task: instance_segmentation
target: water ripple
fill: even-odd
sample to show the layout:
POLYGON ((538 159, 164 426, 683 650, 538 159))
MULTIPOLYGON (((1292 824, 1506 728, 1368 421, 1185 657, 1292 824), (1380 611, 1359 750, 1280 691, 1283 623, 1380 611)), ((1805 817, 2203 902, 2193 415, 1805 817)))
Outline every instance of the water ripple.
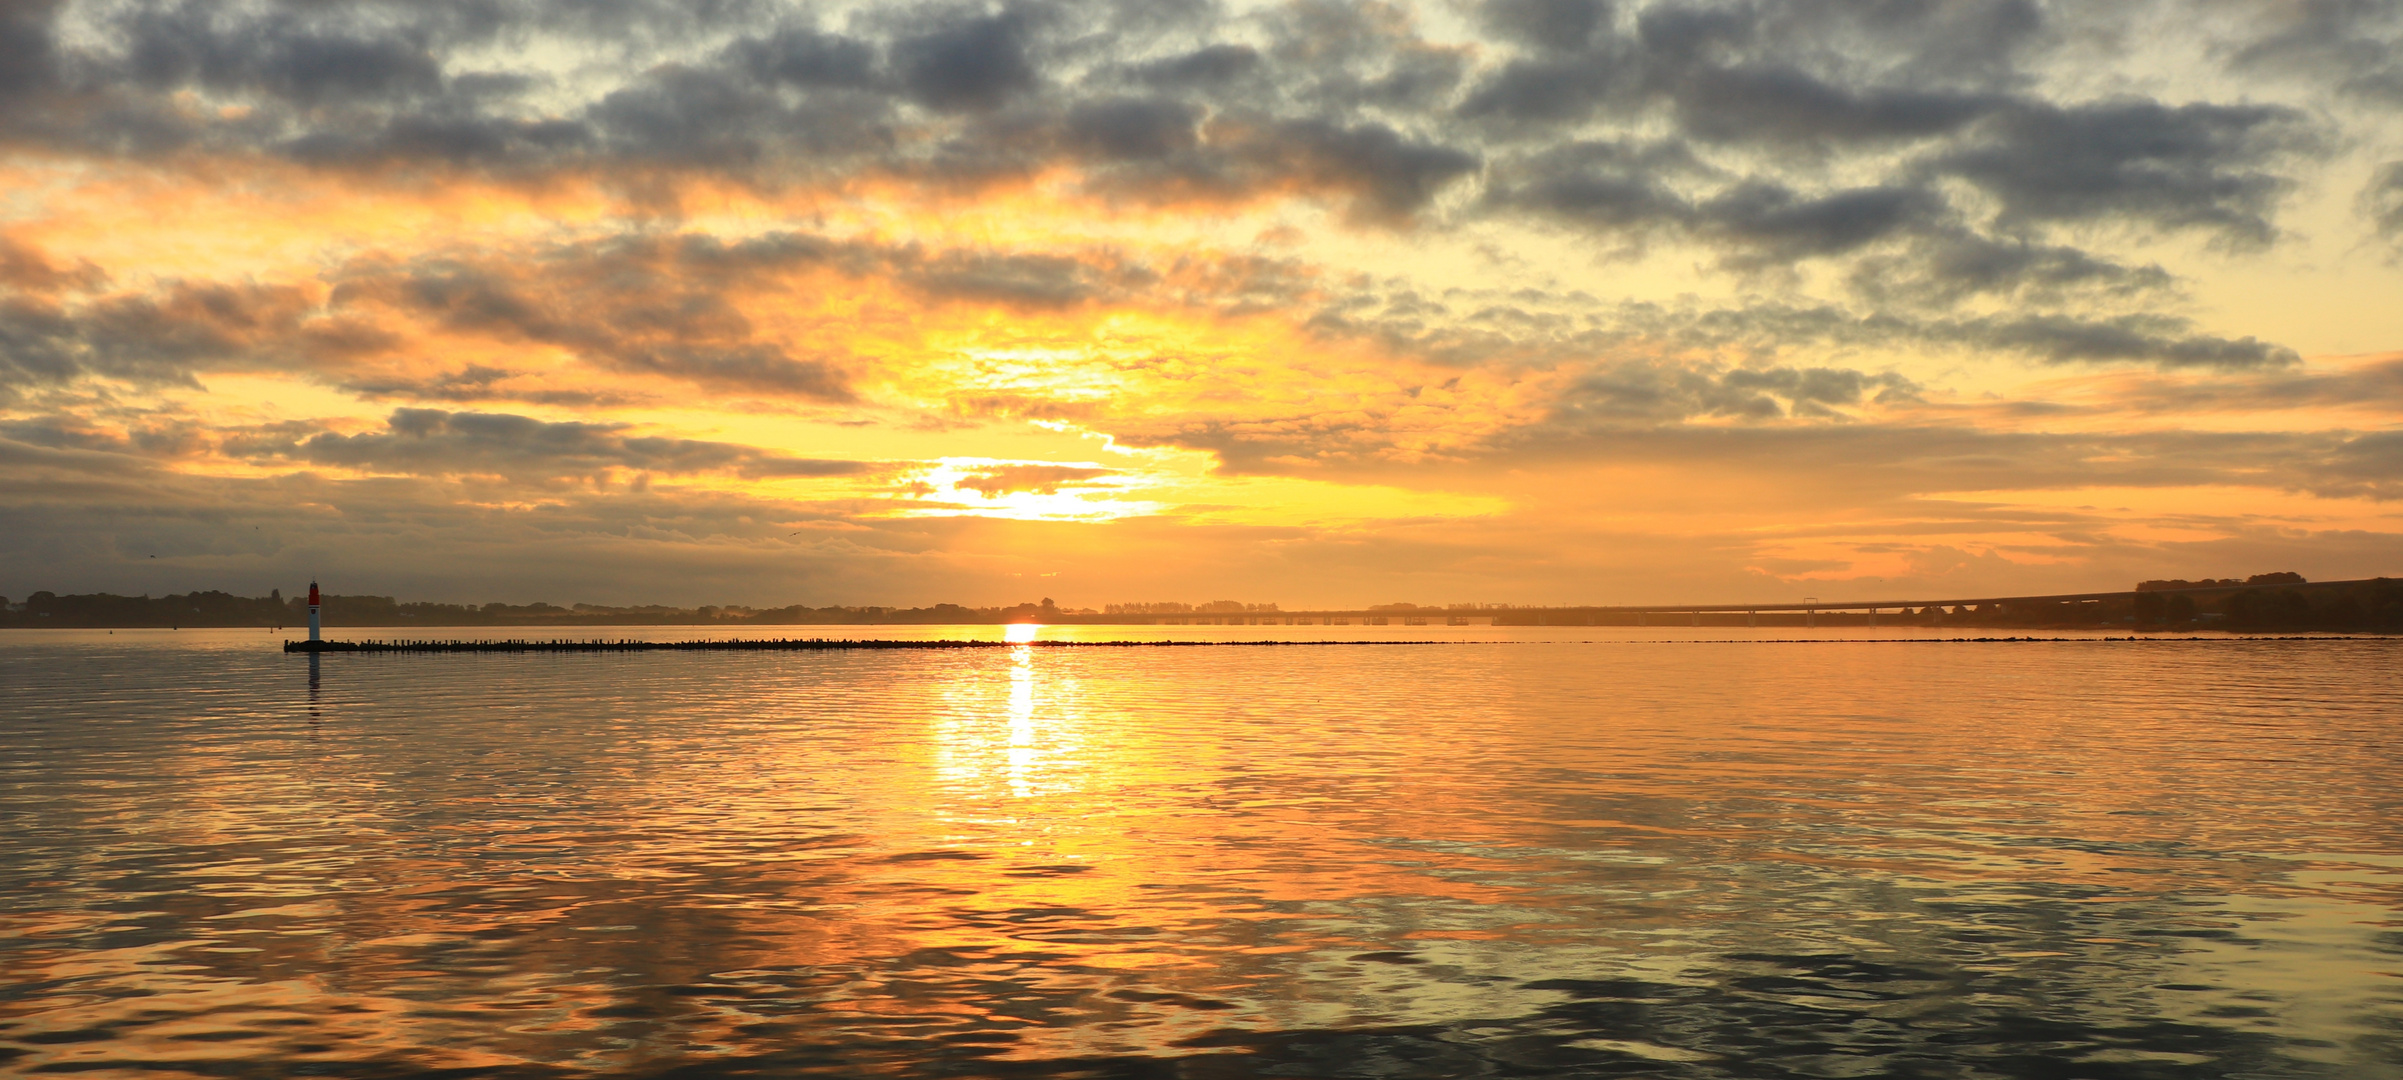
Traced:
POLYGON ((2403 1077, 2403 684, 2392 641, 1924 646, 1727 644, 1672 649, 1622 640, 1316 650, 998 650, 952 653, 329 656, 310 663, 233 632, 162 636, 18 635, 0 643, 0 964, 0 1070, 29 1074, 408 1075, 1583 1076, 2403 1077))

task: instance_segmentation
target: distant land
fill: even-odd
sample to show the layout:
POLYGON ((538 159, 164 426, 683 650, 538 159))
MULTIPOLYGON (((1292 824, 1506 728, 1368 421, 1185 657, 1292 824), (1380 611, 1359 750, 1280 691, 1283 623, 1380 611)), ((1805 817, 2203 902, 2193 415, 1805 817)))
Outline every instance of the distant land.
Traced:
MULTIPOLYGON (((1093 608, 1062 608, 1049 599, 994 608, 944 604, 911 608, 871 606, 638 606, 400 602, 391 596, 324 595, 323 622, 330 627, 971 624, 1038 622, 1054 624, 1276 624, 1307 620, 1412 624, 1477 622, 1499 625, 1634 625, 1649 616, 1657 626, 1687 621, 1690 608, 1667 604, 1643 607, 1382 604, 1342 611, 1286 611, 1271 603, 1129 603, 1093 608)), ((2403 631, 2403 579, 2310 583, 2295 573, 2270 573, 2244 578, 2145 581, 2126 593, 2101 594, 2089 599, 2012 598, 1948 607, 1891 607, 1876 614, 1876 625, 1940 625, 1969 627, 2403 631)), ((305 601, 277 591, 265 597, 242 597, 214 590, 156 597, 36 592, 20 601, 0 596, 0 628, 304 627, 305 601)), ((1691 615, 1693 625, 1821 626, 1857 626, 1872 620, 1862 611, 1763 611, 1755 617, 1721 604, 1719 610, 1691 615)))

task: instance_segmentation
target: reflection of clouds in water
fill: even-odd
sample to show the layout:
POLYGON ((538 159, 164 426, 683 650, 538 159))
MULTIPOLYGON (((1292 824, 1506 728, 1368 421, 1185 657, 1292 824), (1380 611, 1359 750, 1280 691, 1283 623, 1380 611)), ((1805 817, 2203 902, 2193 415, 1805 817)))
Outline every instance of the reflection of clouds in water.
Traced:
POLYGON ((255 1072, 488 1069, 495 1060, 593 1072, 629 1069, 673 1039, 683 1071, 790 1075, 1580 1075, 1673 1068, 1692 1076, 2388 1076, 2403 873, 2388 782, 2403 754, 2389 643, 1952 646, 1940 655, 1885 646, 995 650, 811 656, 325 658, 330 722, 297 754, 287 728, 301 673, 282 654, 0 652, 0 685, 24 688, 20 712, 0 716, 0 755, 28 769, 20 841, 0 863, 0 918, 42 928, 0 943, 43 1011, 0 1036, 19 1071, 82 1060, 168 1060, 172 1030, 266 1032, 233 1048, 255 1072), (430 1017, 428 996, 469 1007, 430 1017))

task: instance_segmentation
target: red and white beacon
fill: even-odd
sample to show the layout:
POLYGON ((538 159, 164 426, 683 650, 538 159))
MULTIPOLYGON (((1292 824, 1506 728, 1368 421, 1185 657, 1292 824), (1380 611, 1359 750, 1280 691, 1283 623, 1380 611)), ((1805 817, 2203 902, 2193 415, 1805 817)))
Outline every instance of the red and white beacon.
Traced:
POLYGON ((317 582, 313 581, 309 585, 308 600, 309 624, 309 641, 316 642, 321 640, 320 604, 319 588, 317 582))

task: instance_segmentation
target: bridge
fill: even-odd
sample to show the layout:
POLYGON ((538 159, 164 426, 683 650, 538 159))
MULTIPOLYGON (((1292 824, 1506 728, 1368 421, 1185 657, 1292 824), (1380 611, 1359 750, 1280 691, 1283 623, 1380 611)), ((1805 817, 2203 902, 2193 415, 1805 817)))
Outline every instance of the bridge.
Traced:
POLYGON ((2134 604, 2138 596, 2205 598, 2263 588, 2316 590, 2366 585, 2385 579, 2356 579, 2279 585, 2215 585, 2170 589, 1928 599, 1824 600, 1809 598, 1794 603, 1583 605, 1549 607, 1407 608, 1319 609, 1315 610, 1084 615, 1062 617, 1061 623, 1205 625, 1679 625, 1704 625, 1704 616, 1716 616, 1711 625, 1733 625, 1738 614, 1746 626, 1757 626, 1765 613, 1784 625, 1816 626, 1823 615, 1847 625, 1876 626, 1880 612, 1916 612, 1937 622, 2015 610, 2073 604, 2134 604))

